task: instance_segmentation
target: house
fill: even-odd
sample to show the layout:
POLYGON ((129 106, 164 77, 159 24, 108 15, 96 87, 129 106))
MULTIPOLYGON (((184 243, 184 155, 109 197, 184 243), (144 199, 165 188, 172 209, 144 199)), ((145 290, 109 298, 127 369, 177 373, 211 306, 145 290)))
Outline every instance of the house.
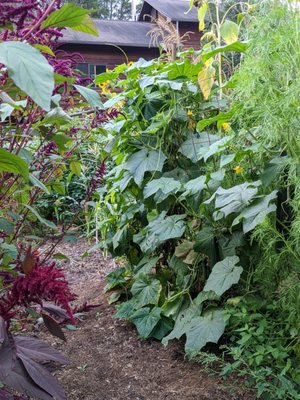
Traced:
POLYGON ((140 57, 148 60, 159 56, 159 45, 151 39, 151 32, 153 28, 155 19, 156 20, 172 23, 178 35, 182 36, 187 33, 184 43, 184 47, 192 47, 199 48, 200 44, 200 34, 198 28, 197 10, 194 7, 188 14, 189 2, 186 0, 144 0, 141 11, 137 21, 101 20, 93 19, 99 33, 99 37, 67 29, 63 30, 63 36, 60 40, 58 49, 75 57, 77 61, 76 67, 86 75, 92 78, 99 73, 104 72, 107 68, 111 69, 118 65, 128 61, 137 61, 140 57))

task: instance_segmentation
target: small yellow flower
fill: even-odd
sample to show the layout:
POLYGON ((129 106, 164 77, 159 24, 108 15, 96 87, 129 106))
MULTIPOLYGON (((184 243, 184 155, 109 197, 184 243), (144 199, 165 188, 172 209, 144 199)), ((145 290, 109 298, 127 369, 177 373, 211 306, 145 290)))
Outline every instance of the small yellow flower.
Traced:
POLYGON ((132 66, 134 62, 132 61, 131 60, 128 64, 128 67, 132 66))
POLYGON ((234 167, 233 169, 236 174, 240 174, 243 173, 243 168, 242 167, 238 165, 239 166, 234 167))
POLYGON ((187 113, 188 116, 193 116, 193 112, 190 110, 188 110, 187 113))
POLYGON ((102 89, 102 94, 106 94, 110 93, 110 90, 105 87, 103 88, 102 89))
POLYGON ((228 132, 231 128, 230 124, 226 122, 222 124, 222 129, 226 132, 228 132))
POLYGON ((109 68, 106 68, 106 73, 109 73, 110 72, 109 68))
POLYGON ((104 89, 109 83, 109 81, 104 81, 106 82, 103 82, 97 85, 101 88, 104 89))

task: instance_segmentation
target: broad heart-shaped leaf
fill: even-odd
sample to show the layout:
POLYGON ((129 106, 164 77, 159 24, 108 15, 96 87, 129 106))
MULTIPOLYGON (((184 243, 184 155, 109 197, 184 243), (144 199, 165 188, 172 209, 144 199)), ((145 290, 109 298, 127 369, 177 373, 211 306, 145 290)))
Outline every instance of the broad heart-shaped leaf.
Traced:
POLYGON ((161 341, 164 336, 171 331, 174 325, 173 321, 170 319, 163 316, 162 316, 158 323, 153 330, 150 335, 152 337, 156 339, 161 341))
POLYGON ((158 217, 151 221, 147 227, 133 237, 133 241, 139 245, 141 249, 144 253, 150 253, 154 251, 159 245, 170 239, 179 238, 182 236, 186 228, 186 224, 184 220, 187 215, 174 215, 166 217, 166 212, 162 212, 158 217))
POLYGON ((196 162, 204 158, 206 154, 209 150, 211 145, 219 139, 216 135, 213 135, 203 132, 197 136, 191 137, 184 142, 181 146, 179 150, 180 152, 192 161, 196 162))
POLYGON ((246 233, 254 229, 258 225, 263 222, 266 216, 271 212, 275 212, 277 208, 275 204, 270 204, 271 201, 277 199, 277 191, 273 191, 273 192, 266 196, 265 196, 252 205, 244 209, 238 217, 234 220, 232 224, 233 226, 237 224, 242 220, 243 222, 243 232, 246 233))
POLYGON ((230 214, 234 212, 239 212, 250 203, 250 202, 256 195, 258 191, 258 187, 262 183, 259 181, 248 183, 248 182, 226 189, 219 187, 212 197, 204 203, 208 204, 215 199, 215 207, 217 210, 215 214, 215 219, 219 219, 222 218, 222 214, 226 217, 230 214))
POLYGON ((200 195, 203 189, 204 189, 207 187, 206 182, 206 175, 205 177, 204 175, 197 178, 191 180, 184 184, 184 187, 185 191, 180 197, 180 198, 184 198, 188 196, 195 195, 200 195))
POLYGON ((155 201, 159 203, 166 199, 169 195, 174 194, 181 188, 181 183, 172 178, 160 177, 162 178, 152 180, 145 186, 144 191, 144 198, 147 198, 155 194, 154 199, 155 201))
POLYGON ((235 284, 239 281, 243 268, 237 265, 239 261, 239 257, 235 256, 230 256, 232 257, 227 257, 223 260, 215 264, 204 287, 204 291, 213 291, 219 296, 226 292, 231 286, 235 284))
POLYGON ((140 186, 143 180, 145 173, 149 171, 157 171, 161 172, 165 161, 167 157, 160 151, 151 151, 146 149, 142 149, 131 156, 125 164, 125 169, 131 172, 136 183, 136 184, 140 186))
POLYGON ((75 89, 79 92, 92 107, 97 108, 104 109, 103 103, 101 101, 99 93, 95 90, 82 86, 78 85, 74 85, 75 89))
POLYGON ((120 304, 116 305, 116 309, 117 311, 115 315, 114 314, 114 318, 124 318, 128 319, 133 315, 136 310, 136 306, 135 299, 132 299, 130 300, 120 304))
POLYGON ((196 356, 203 347, 208 343, 217 343, 220 338, 224 332, 226 324, 224 318, 222 310, 216 309, 216 310, 208 312, 203 316, 192 319, 188 326, 186 330, 186 337, 185 352, 189 358, 196 356))
POLYGON ((176 339, 180 339, 187 331, 187 329, 192 320, 193 320, 198 317, 200 317, 202 310, 202 306, 200 305, 196 305, 192 304, 191 306, 184 310, 179 313, 175 322, 175 324, 174 328, 171 333, 162 340, 162 344, 166 347, 169 341, 169 340, 176 339))
POLYGON ((134 272, 135 274, 144 273, 148 274, 155 266, 158 260, 159 260, 159 256, 155 257, 151 257, 145 256, 134 268, 134 272))
POLYGON ((3 172, 10 172, 16 174, 20 174, 27 182, 29 178, 29 171, 27 163, 22 159, 18 156, 7 151, 3 149, 0 149, 0 173, 3 172))
POLYGON ((0 63, 4 64, 7 67, 9 75, 16 85, 28 95, 41 107, 46 111, 50 110, 51 97, 54 89, 54 73, 53 68, 48 62, 46 58, 35 48, 25 43, 15 41, 17 42, 4 42, 0 43, 0 63))
POLYGON ((198 64, 193 64, 190 59, 186 59, 182 62, 180 62, 170 63, 168 69, 169 70, 168 74, 168 78, 173 80, 178 78, 181 77, 186 77, 193 81, 197 76, 202 67, 202 62, 196 63, 198 64))
POLYGON ((208 158, 222 151, 229 143, 232 139, 232 137, 228 136, 226 136, 210 145, 209 149, 208 150, 203 157, 205 162, 206 162, 208 158))
POLYGON ((139 308, 149 304, 157 305, 160 295, 162 288, 161 284, 157 279, 153 279, 149 278, 146 274, 140 274, 137 278, 132 287, 131 291, 136 303, 136 308, 139 308))
POLYGON ((221 25, 220 30, 221 37, 223 38, 227 45, 229 45, 237 41, 238 40, 239 30, 239 26, 234 22, 229 20, 225 20, 223 24, 221 25))
POLYGON ((94 24, 92 19, 88 15, 90 11, 78 7, 71 3, 66 3, 68 4, 63 5, 59 10, 55 11, 49 15, 47 19, 42 23, 42 28, 56 27, 63 28, 68 27, 74 30, 98 36, 98 31, 94 24))
POLYGON ((154 307, 151 311, 151 308, 147 307, 145 307, 138 310, 132 315, 130 319, 135 325, 138 331, 139 335, 143 338, 148 338, 151 334, 151 333, 161 319, 161 309, 158 307, 154 307))

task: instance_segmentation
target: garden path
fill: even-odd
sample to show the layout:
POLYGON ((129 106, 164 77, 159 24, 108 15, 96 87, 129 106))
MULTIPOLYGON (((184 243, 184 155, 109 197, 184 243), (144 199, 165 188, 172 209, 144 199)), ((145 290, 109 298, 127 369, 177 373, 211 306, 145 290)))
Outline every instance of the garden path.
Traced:
POLYGON ((82 240, 75 244, 61 244, 57 250, 67 255, 71 260, 62 264, 73 290, 79 295, 78 303, 86 302, 96 304, 101 303, 100 307, 86 314, 78 324, 76 331, 66 331, 67 343, 63 343, 55 338, 47 336, 47 340, 66 354, 71 359, 71 364, 56 372, 56 375, 65 389, 68 400, 254 400, 255 396, 232 380, 223 380, 216 376, 210 376, 206 370, 199 364, 185 361, 182 343, 173 341, 167 348, 163 347, 159 341, 153 340, 144 341, 139 339, 135 329, 126 321, 113 319, 114 307, 109 305, 103 292, 105 275, 114 268, 114 263, 111 259, 106 260, 97 252, 82 260, 81 256, 87 247, 87 243, 82 240))

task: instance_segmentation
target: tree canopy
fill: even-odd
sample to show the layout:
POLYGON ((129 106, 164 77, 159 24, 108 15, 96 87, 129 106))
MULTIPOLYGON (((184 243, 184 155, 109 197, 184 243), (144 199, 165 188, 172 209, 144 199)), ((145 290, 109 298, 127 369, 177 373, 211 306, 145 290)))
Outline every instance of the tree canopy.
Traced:
MULTIPOLYGON (((91 10, 98 10, 91 15, 96 18, 106 19, 110 19, 129 20, 131 17, 131 0, 72 0, 73 4, 77 5, 83 8, 91 10)), ((69 2, 66 0, 64 0, 64 2, 69 2)))

